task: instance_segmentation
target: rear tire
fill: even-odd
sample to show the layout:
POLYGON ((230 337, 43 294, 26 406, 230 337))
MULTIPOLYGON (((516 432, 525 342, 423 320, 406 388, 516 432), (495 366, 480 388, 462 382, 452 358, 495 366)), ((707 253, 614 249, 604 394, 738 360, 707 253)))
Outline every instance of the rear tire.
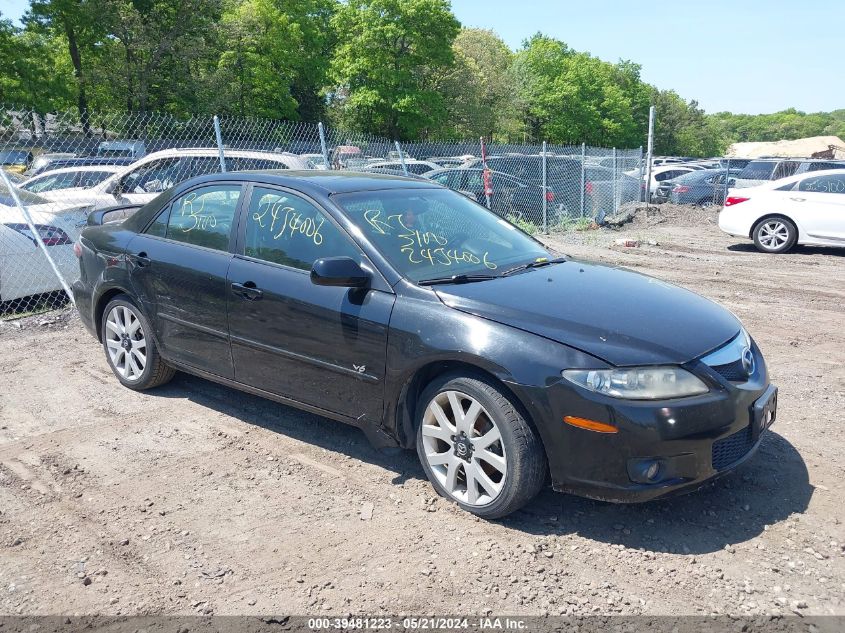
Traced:
POLYGON ((417 415, 417 452, 427 476, 438 494, 456 503, 463 509, 484 519, 497 519, 516 511, 535 497, 545 482, 547 467, 545 452, 540 439, 515 404, 499 388, 486 378, 452 373, 435 379, 424 391, 419 400, 417 415))
POLYGON ((782 217, 769 217, 757 222, 752 231, 752 237, 756 247, 760 252, 777 254, 787 252, 794 246, 798 238, 798 231, 794 223, 782 217))
POLYGON ((152 329, 147 319, 128 295, 117 295, 107 305, 103 313, 101 328, 101 336, 107 361, 114 374, 123 385, 131 389, 140 391, 153 388, 169 382, 176 373, 174 369, 166 364, 159 354, 152 336, 152 329))

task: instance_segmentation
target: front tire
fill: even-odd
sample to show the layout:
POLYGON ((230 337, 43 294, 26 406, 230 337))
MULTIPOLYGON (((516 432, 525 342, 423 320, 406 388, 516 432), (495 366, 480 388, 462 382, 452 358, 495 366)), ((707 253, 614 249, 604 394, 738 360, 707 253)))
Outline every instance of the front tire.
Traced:
POLYGON ((175 370, 164 362, 157 350, 151 334, 152 330, 148 320, 127 295, 118 295, 109 302, 104 311, 101 328, 103 345, 107 360, 114 374, 123 385, 134 390, 145 390, 159 386, 171 380, 175 374, 175 370))
POLYGON ((449 374, 437 379, 425 389, 420 398, 417 414, 417 452, 427 476, 438 493, 456 503, 463 509, 484 519, 496 519, 514 512, 534 498, 544 484, 547 468, 545 452, 538 436, 512 401, 493 383, 482 377, 449 374))
POLYGON ((785 218, 779 217, 772 217, 764 219, 757 223, 752 231, 752 235, 756 248, 762 252, 769 253, 783 253, 788 251, 797 243, 798 231, 794 224, 785 218))

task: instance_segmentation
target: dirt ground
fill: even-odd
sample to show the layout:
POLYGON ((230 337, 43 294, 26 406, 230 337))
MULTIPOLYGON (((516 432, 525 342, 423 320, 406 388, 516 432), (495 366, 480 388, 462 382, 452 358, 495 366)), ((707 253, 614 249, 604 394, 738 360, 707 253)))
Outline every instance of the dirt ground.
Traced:
POLYGON ((507 520, 483 523, 435 496, 413 454, 384 455, 372 449, 355 429, 182 374, 162 389, 142 394, 121 387, 109 371, 101 349, 71 312, 30 318, 18 325, 0 324, 0 614, 418 614, 760 614, 845 615, 845 441, 841 412, 845 406, 845 251, 804 248, 780 257, 757 253, 748 242, 720 234, 713 213, 675 209, 640 218, 619 231, 588 231, 549 238, 572 256, 622 265, 696 290, 735 311, 759 343, 780 391, 778 420, 756 456, 732 475, 693 495, 636 506, 611 505, 544 491, 536 501, 507 520), (620 236, 640 240, 638 249, 612 245, 620 236))

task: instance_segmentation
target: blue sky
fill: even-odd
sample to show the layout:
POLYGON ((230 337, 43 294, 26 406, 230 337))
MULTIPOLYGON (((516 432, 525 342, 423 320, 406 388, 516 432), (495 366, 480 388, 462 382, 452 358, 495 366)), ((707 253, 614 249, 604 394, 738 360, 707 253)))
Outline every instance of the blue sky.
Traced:
MULTIPOLYGON (((695 99, 709 112, 725 110, 741 113, 773 112, 791 107, 806 111, 827 111, 845 107, 841 26, 845 23, 845 2, 838 0, 708 0, 701 2, 682 0, 663 2, 640 0, 452 0, 453 11, 463 25, 493 29, 514 49, 537 30, 562 40, 575 50, 586 51, 605 60, 629 59, 641 64, 643 79, 662 88, 671 88, 687 99, 695 99)), ((17 20, 28 7, 28 0, 3 0, 2 15, 17 20)))

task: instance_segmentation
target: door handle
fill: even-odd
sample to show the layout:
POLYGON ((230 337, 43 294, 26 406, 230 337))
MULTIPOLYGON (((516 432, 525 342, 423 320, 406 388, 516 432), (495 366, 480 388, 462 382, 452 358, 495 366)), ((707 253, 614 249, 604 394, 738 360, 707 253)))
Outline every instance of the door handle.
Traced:
POLYGON ((151 260, 144 251, 134 255, 130 256, 131 261, 139 267, 143 267, 147 266, 151 264, 151 260))
POLYGON ((789 199, 796 202, 803 202, 807 200, 805 198, 795 197, 790 197, 789 199))
POLYGON ((248 300, 254 301, 263 298, 263 291, 257 288, 254 282, 248 281, 242 284, 240 283, 232 283, 231 287, 234 293, 248 300))

